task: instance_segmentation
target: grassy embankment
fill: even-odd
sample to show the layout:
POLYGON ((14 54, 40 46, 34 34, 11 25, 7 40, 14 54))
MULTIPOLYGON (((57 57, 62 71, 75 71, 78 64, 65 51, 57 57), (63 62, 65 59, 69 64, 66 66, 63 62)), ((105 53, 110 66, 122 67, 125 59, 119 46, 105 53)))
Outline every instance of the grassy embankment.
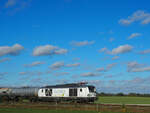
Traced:
POLYGON ((133 97, 119 96, 100 96, 97 102, 96 100, 96 103, 103 103, 112 104, 110 103, 119 104, 150 104, 150 97, 133 97))
POLYGON ((77 111, 63 110, 53 110, 39 109, 30 109, 16 108, 0 108, 0 113, 120 113, 118 112, 104 112, 90 111, 77 111))

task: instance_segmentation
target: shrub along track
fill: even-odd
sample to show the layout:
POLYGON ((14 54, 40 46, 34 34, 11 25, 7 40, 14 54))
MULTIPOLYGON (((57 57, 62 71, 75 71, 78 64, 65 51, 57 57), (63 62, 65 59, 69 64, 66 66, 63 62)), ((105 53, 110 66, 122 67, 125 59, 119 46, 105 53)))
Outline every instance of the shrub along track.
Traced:
POLYGON ((60 110, 84 110, 88 111, 86 110, 93 111, 103 111, 120 112, 124 112, 141 113, 150 113, 150 105, 127 105, 111 104, 95 104, 89 103, 89 104, 73 103, 53 103, 41 102, 39 103, 2 103, 0 104, 0 108, 21 108, 38 109, 43 109, 60 110))

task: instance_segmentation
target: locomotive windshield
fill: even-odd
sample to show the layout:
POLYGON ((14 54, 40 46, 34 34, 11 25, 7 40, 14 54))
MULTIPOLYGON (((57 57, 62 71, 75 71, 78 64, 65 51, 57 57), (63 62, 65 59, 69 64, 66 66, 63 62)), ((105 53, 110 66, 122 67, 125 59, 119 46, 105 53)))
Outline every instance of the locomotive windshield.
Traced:
POLYGON ((93 86, 88 86, 89 90, 89 92, 95 92, 95 87, 93 86))

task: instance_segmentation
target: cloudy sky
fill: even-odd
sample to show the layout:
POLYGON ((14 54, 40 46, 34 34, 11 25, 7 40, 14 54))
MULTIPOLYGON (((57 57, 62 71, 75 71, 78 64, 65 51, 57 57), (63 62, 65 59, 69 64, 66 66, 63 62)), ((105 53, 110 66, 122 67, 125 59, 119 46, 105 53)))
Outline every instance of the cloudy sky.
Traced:
POLYGON ((129 92, 150 93, 150 48, 150 13, 149 0, 70 0, 43 0, 45 1, 37 0, 0 0, 0 86, 40 86, 56 84, 86 81, 96 86, 99 92, 112 92, 110 93, 123 92, 127 93, 129 92))

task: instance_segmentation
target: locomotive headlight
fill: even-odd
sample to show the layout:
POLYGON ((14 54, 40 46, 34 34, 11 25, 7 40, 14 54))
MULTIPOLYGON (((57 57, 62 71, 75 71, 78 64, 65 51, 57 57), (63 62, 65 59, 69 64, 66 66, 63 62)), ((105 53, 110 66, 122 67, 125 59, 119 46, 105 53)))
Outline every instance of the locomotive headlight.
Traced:
POLYGON ((90 97, 94 95, 93 94, 90 93, 86 96, 90 97))
POLYGON ((90 93, 86 96, 91 97, 93 97, 97 95, 94 93, 90 93))
POLYGON ((90 95, 91 94, 86 95, 89 97, 90 95))

